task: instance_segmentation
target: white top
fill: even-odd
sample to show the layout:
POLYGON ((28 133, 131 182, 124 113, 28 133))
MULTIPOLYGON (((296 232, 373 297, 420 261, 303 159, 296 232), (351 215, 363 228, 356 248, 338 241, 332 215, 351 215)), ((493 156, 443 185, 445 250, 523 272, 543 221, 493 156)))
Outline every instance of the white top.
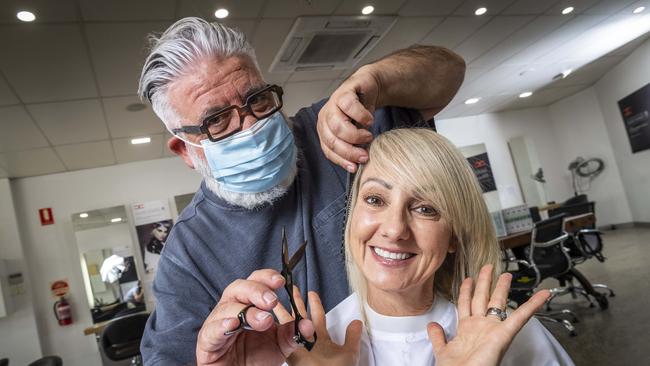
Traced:
MULTIPOLYGON (((435 365, 435 359, 433 349, 427 335, 426 326, 429 322, 435 321, 443 327, 448 340, 452 339, 456 334, 458 318, 456 307, 441 296, 436 296, 430 311, 422 315, 415 316, 393 317, 378 314, 366 304, 365 309, 372 336, 371 342, 367 330, 362 333, 360 356, 358 366, 403 365, 413 366, 424 365, 428 366, 435 365)), ((501 366, 574 366, 573 362, 562 347, 538 320, 533 318, 520 331, 503 357, 501 366)), ((357 319, 362 320, 359 305, 359 299, 356 294, 352 294, 326 314, 329 335, 335 343, 343 344, 345 340, 345 331, 351 321, 357 319)))

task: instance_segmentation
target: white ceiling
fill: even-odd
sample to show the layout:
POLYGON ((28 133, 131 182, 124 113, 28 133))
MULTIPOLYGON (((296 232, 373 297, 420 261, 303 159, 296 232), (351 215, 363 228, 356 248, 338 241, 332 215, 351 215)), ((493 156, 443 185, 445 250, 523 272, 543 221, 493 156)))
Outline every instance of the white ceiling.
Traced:
POLYGON ((465 82, 457 96, 438 118, 447 118, 512 109, 545 106, 588 87, 648 38, 650 27, 650 10, 638 15, 632 15, 632 9, 643 5, 650 9, 650 0, 268 0, 3 0, 0 4, 0 166, 0 177, 26 177, 172 156, 165 147, 169 135, 149 108, 135 113, 127 111, 126 106, 138 102, 136 94, 138 76, 146 53, 146 34, 163 30, 175 20, 185 16, 199 16, 209 19, 217 7, 229 8, 230 15, 225 22, 242 30, 252 42, 267 81, 285 87, 285 112, 292 114, 300 108, 329 95, 352 70, 284 73, 267 73, 269 66, 298 15, 357 15, 362 7, 370 3, 378 15, 398 15, 395 26, 361 62, 367 63, 397 49, 416 43, 440 45, 453 49, 466 59, 468 66, 465 82), (32 10, 38 18, 34 23, 22 23, 14 17, 18 10, 32 10), (577 70, 565 79, 551 82, 551 78, 568 67, 577 70), (130 145, 130 137, 151 136, 151 144, 130 145), (488 14, 478 17, 472 13, 480 6, 487 6, 488 14), (520 100, 516 95, 527 90, 536 91, 532 97, 520 100), (471 97, 482 97, 479 103, 469 106, 462 102, 471 97), (559 13, 567 6, 574 6, 576 11, 564 17, 559 13))

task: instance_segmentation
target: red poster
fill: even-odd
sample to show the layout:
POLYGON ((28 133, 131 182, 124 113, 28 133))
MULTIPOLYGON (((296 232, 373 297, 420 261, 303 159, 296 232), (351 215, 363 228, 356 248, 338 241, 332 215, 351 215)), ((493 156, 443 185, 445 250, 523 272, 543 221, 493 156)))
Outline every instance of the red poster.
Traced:
POLYGON ((43 209, 39 209, 39 215, 41 223, 42 226, 47 225, 54 224, 54 219, 51 208, 41 208, 43 209))

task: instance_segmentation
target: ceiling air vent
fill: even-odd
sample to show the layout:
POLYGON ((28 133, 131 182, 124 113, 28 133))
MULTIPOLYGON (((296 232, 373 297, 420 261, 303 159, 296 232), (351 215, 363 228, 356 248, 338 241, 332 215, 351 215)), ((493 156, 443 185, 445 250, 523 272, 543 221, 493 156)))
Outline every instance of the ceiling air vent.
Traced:
POLYGON ((352 67, 367 54, 390 29, 396 20, 395 16, 366 17, 360 16, 334 16, 330 17, 301 17, 297 19, 270 67, 270 72, 282 72, 305 71, 339 69, 347 69, 352 67))

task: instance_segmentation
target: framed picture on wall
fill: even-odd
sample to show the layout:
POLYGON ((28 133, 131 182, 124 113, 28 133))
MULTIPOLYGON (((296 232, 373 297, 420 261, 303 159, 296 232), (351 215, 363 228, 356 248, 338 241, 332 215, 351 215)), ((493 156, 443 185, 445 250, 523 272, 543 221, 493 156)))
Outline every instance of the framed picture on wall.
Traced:
POLYGON ((469 162, 484 193, 494 191, 496 191, 496 185, 487 152, 472 156, 466 158, 469 162))
POLYGON ((624 98, 618 101, 618 103, 623 119, 626 131, 631 145, 632 153, 636 153, 645 150, 650 149, 650 84, 648 84, 624 98))

